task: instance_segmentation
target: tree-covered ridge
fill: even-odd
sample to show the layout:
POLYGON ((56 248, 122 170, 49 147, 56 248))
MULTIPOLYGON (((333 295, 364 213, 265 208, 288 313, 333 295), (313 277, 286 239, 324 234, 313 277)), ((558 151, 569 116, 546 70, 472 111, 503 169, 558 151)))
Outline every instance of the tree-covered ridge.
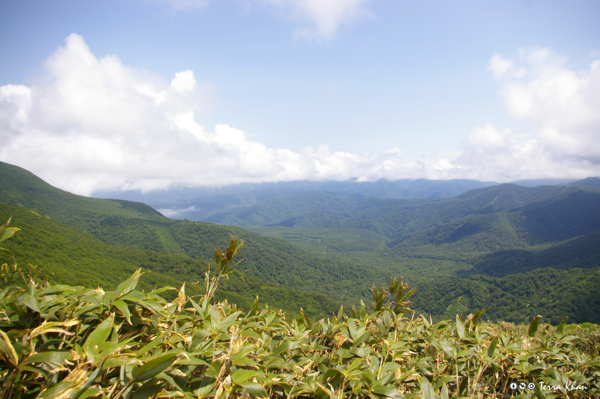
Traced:
POLYGON ((232 226, 221 226, 212 224, 169 220, 143 204, 126 201, 113 201, 87 198, 73 195, 54 188, 22 169, 8 164, 0 164, 0 200, 12 205, 16 202, 15 197, 19 196, 20 205, 29 207, 38 204, 36 208, 67 225, 84 231, 109 244, 159 252, 187 255, 194 258, 209 259, 214 248, 233 235, 243 237, 246 241, 244 268, 248 270, 248 274, 262 280, 300 290, 326 295, 338 301, 355 301, 366 296, 373 281, 380 282, 387 277, 372 270, 367 266, 340 259, 332 260, 297 248, 282 240, 269 239, 232 226))
POLYGON ((565 317, 571 322, 578 323, 589 322, 600 324, 600 266, 592 269, 557 270, 550 268, 539 269, 523 274, 514 274, 501 278, 496 278, 478 275, 467 279, 457 279, 420 284, 417 296, 413 298, 415 308, 427 314, 437 315, 436 319, 451 317, 456 314, 467 314, 486 307, 485 319, 503 320, 515 323, 522 323, 537 315, 543 316, 543 320, 556 325, 565 317))
POLYGON ((154 220, 160 220, 165 217, 150 207, 140 203, 129 203, 125 201, 118 201, 102 200, 75 195, 53 187, 31 173, 21 168, 6 163, 0 162, 0 202, 12 205, 38 209, 53 218, 60 220, 73 227, 83 230, 87 230, 87 223, 90 219, 106 217, 108 215, 120 217, 154 220))
MULTIPOLYGON (((154 287, 173 286, 181 285, 184 281, 190 283, 202 281, 207 267, 209 257, 198 258, 106 244, 90 234, 74 229, 48 217, 40 211, 0 203, 0 217, 6 220, 12 214, 12 223, 20 226, 21 232, 5 243, 6 247, 14 252, 21 265, 37 265, 52 282, 80 285, 90 288, 101 286, 107 289, 113 289, 139 267, 154 272, 144 275, 139 286, 147 291, 154 287)), ((320 314, 329 314, 339 309, 339 303, 324 295, 292 289, 248 275, 243 280, 235 274, 231 279, 225 281, 216 297, 220 300, 229 299, 229 303, 234 303, 241 307, 248 308, 257 295, 260 299, 261 307, 266 303, 293 313, 303 306, 307 314, 314 316, 320 314)), ((0 257, 0 262, 8 261, 8 257, 0 257)), ((202 284, 196 290, 202 293, 202 284)), ((189 289, 193 289, 194 285, 189 285, 189 289)))

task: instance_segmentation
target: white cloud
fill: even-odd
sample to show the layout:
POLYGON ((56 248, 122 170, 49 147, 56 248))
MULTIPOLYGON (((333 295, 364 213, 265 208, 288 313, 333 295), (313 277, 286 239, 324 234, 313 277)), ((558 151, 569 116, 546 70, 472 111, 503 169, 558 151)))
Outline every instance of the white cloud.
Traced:
POLYGON ((490 60, 488 65, 488 69, 493 73, 495 77, 501 77, 507 74, 510 70, 514 68, 514 61, 509 59, 503 58, 500 54, 496 53, 490 60))
POLYGON ((125 66, 114 55, 96 59, 81 36, 72 33, 66 40, 66 45, 55 52, 45 63, 49 79, 39 81, 30 87, 19 85, 0 86, 0 159, 26 168, 52 184, 70 191, 87 195, 96 190, 123 188, 137 188, 147 190, 166 187, 173 183, 193 185, 221 185, 247 181, 271 181, 304 179, 393 178, 407 176, 398 152, 364 156, 332 151, 325 144, 312 153, 299 154, 286 149, 274 149, 248 139, 242 131, 224 124, 218 124, 211 133, 195 120, 194 112, 203 101, 198 91, 193 71, 178 72, 170 84, 147 72, 125 66))
POLYGON ((468 176, 478 179, 509 180, 531 178, 581 178, 593 175, 600 175, 600 60, 593 61, 587 71, 575 72, 566 68, 567 59, 544 47, 544 49, 520 50, 519 55, 520 66, 514 61, 495 54, 490 61, 489 68, 495 76, 506 78, 499 93, 510 116, 532 123, 537 129, 533 139, 523 142, 516 140, 511 129, 500 129, 490 124, 475 128, 463 143, 464 153, 456 160, 455 165, 469 171, 468 176), (523 72, 516 75, 515 69, 523 72))
POLYGON ((589 70, 577 73, 568 70, 551 55, 523 53, 522 62, 526 64, 527 75, 506 77, 500 92, 511 115, 532 122, 539 127, 533 140, 518 141, 512 129, 500 129, 490 124, 474 128, 463 143, 463 153, 455 155, 424 156, 408 160, 397 147, 381 153, 361 155, 331 150, 327 144, 305 148, 301 153, 268 147, 247 137, 243 131, 221 123, 211 131, 200 124, 195 115, 205 101, 192 71, 178 72, 170 83, 148 72, 128 67, 113 55, 97 60, 80 35, 73 34, 44 64, 50 78, 36 81, 32 86, 6 85, 0 88, 0 160, 24 167, 55 186, 84 195, 101 190, 166 188, 172 184, 187 185, 224 185, 242 182, 344 179, 354 178, 363 181, 380 179, 421 178, 436 179, 465 178, 505 181, 528 178, 556 177, 579 178, 600 174, 600 112, 600 61, 594 61, 589 70))
POLYGON ((509 113, 516 118, 533 122, 539 127, 537 138, 539 145, 556 158, 570 158, 584 160, 594 164, 600 164, 600 60, 593 61, 588 71, 574 72, 565 67, 566 59, 547 49, 531 51, 522 55, 532 70, 525 81, 509 81, 500 92, 509 113))
POLYGON ((496 53, 490 60, 488 64, 488 68, 496 78, 512 78, 516 77, 519 78, 523 77, 526 73, 526 69, 522 68, 517 68, 514 60, 504 58, 500 54, 496 53))
POLYGON ((350 23, 361 17, 372 16, 372 13, 365 6, 370 0, 329 0, 325 1, 321 0, 261 0, 263 3, 273 7, 279 12, 286 17, 298 21, 303 26, 296 31, 296 35, 300 36, 330 39, 335 33, 340 25, 350 23))
MULTIPOLYGON (((275 10, 277 15, 296 22, 301 25, 295 31, 296 36, 328 40, 332 38, 340 26, 344 24, 349 24, 362 17, 374 15, 365 5, 371 0, 247 0, 251 4, 270 7, 275 10)), ((206 8, 211 0, 152 0, 170 4, 175 10, 198 9, 206 8)))

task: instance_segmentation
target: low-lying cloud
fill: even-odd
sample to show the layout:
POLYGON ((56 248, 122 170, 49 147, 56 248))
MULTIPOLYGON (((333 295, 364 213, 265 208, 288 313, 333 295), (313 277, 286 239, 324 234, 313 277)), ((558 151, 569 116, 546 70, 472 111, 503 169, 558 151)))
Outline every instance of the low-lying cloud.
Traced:
POLYGON ((191 70, 178 72, 169 83, 149 72, 125 66, 116 56, 95 57, 81 36, 72 33, 66 40, 66 45, 55 52, 45 63, 47 77, 29 86, 8 84, 0 88, 0 160, 26 168, 56 186, 78 194, 88 195, 95 191, 126 189, 148 190, 166 188, 173 184, 194 186, 301 180, 343 180, 354 178, 362 181, 382 179, 419 178, 437 179, 466 178, 501 181, 531 178, 581 178, 591 175, 600 175, 600 148, 597 144, 600 131, 600 60, 594 61, 588 71, 576 73, 565 68, 563 59, 549 50, 523 51, 518 61, 504 59, 499 54, 492 57, 489 68, 501 84, 500 93, 510 114, 516 118, 528 120, 538 126, 535 137, 527 141, 519 141, 511 128, 499 128, 490 124, 474 128, 464 139, 462 154, 452 159, 406 159, 396 147, 382 153, 361 155, 330 150, 327 144, 297 152, 269 147, 247 138, 243 131, 221 123, 209 131, 196 120, 195 113, 206 101, 191 70))

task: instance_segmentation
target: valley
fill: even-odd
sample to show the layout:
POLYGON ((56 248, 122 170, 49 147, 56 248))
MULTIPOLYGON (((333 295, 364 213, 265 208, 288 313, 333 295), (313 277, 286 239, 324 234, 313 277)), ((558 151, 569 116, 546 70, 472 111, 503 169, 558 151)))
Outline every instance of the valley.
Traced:
MULTIPOLYGON (((244 308, 258 295, 261 302, 295 313, 301 306, 309 315, 332 314, 342 303, 346 309, 371 299, 371 286, 385 284, 391 276, 400 277, 419 290, 413 298, 416 310, 440 320, 459 310, 466 315, 487 307, 486 318, 523 323, 538 313, 557 323, 566 315, 571 322, 600 322, 600 307, 597 281, 600 269, 600 190, 593 179, 566 185, 526 187, 514 184, 483 184, 471 191, 463 181, 454 187, 447 181, 443 193, 464 191, 455 196, 432 194, 430 183, 424 192, 437 198, 417 198, 415 188, 411 198, 369 198, 364 192, 382 196, 399 195, 388 183, 372 184, 366 189, 347 183, 334 191, 314 191, 315 185, 290 185, 254 187, 251 203, 211 214, 203 221, 173 220, 140 202, 79 197, 52 187, 26 171, 6 163, 0 165, 0 217, 14 216, 12 224, 23 229, 11 245, 23 263, 33 263, 53 273, 56 281, 73 281, 86 286, 111 285, 138 267, 154 271, 141 281, 147 287, 158 284, 176 286, 182 282, 200 282, 216 247, 225 245, 232 235, 247 241, 241 253, 244 282, 238 275, 226 283, 221 294, 244 308), (71 258, 80 264, 80 271, 69 271, 61 267, 71 258), (570 299, 557 302, 558 294, 570 299), (519 287, 534 287, 520 292, 519 287)), ((230 197, 250 198, 249 194, 229 192, 230 197)))

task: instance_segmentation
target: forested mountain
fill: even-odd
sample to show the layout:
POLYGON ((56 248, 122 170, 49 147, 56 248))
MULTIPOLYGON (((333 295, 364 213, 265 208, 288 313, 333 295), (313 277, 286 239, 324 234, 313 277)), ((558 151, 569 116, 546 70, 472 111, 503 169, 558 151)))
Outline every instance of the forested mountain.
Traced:
POLYGON ((441 225, 397 238, 391 242, 389 246, 410 246, 451 244, 456 247, 465 246, 474 251, 521 248, 531 245, 564 241, 600 230, 600 189, 566 187, 553 193, 551 197, 541 199, 523 207, 511 209, 507 212, 497 211, 493 214, 490 205, 470 216, 455 219, 441 225))
MULTIPOLYGON (((155 286, 161 287, 166 286, 180 287, 186 281, 190 291, 204 292, 204 274, 207 268, 208 261, 201 258, 192 258, 188 256, 106 244, 90 234, 68 226, 48 216, 37 210, 0 203, 0 219, 5 221, 12 216, 11 226, 18 226, 21 230, 7 242, 2 245, 11 250, 22 268, 28 264, 36 266, 42 277, 49 278, 54 282, 91 287, 101 286, 107 289, 112 289, 139 268, 152 272, 141 277, 141 288, 148 290, 155 286)), ((326 295, 298 290, 260 279, 244 273, 244 280, 235 274, 228 280, 224 280, 216 297, 220 300, 227 298, 229 302, 248 309, 257 295, 261 302, 294 314, 303 306, 306 313, 312 315, 323 315, 338 311, 340 304, 326 295)), ((0 262, 8 262, 8 258, 2 257, 0 262)), ((222 242, 227 245, 227 239, 222 242)))
POLYGON ((600 187, 600 177, 588 177, 588 178, 574 182, 568 184, 570 185, 577 186, 600 187))
POLYGON ((420 289, 414 298, 417 310, 442 318, 455 313, 478 311, 475 307, 492 302, 485 317, 518 321, 513 304, 547 315, 553 321, 562 314, 574 321, 592 321, 594 312, 600 315, 600 304, 588 299, 582 307, 573 299, 570 306, 560 308, 552 296, 562 295, 563 281, 569 282, 571 298, 587 298, 600 267, 600 189, 593 186, 594 180, 586 179, 577 186, 550 186, 528 187, 512 184, 497 185, 475 189, 451 198, 437 199, 416 199, 372 198, 351 190, 332 192, 304 190, 309 184, 288 185, 300 191, 287 195, 278 195, 256 202, 266 191, 257 190, 253 204, 211 216, 209 220, 240 225, 245 228, 201 222, 168 219, 145 204, 123 200, 105 200, 76 196, 50 186, 28 172, 11 165, 0 163, 0 216, 4 219, 14 215, 13 225, 23 229, 11 244, 23 263, 36 263, 55 273, 55 279, 92 286, 100 283, 109 286, 139 266, 151 270, 157 275, 143 284, 176 284, 202 280, 207 261, 213 257, 215 247, 227 245, 232 234, 247 241, 240 255, 246 280, 232 279, 225 285, 224 293, 234 302, 246 307, 256 294, 272 305, 290 310, 302 306, 310 314, 329 313, 342 302, 348 308, 370 297, 370 287, 389 281, 390 276, 404 277, 408 283, 420 289), (535 289, 520 293, 513 285, 518 281, 535 289), (64 269, 65 264, 79 264, 74 270, 64 269))
POLYGON ((419 294, 414 297, 415 306, 425 312, 436 315, 435 320, 450 319, 457 314, 474 313, 486 307, 485 317, 495 320, 502 320, 517 323, 523 323, 538 315, 542 315, 546 321, 557 325, 564 316, 571 322, 578 323, 589 322, 600 324, 600 267, 589 270, 573 269, 568 271, 549 268, 541 269, 524 274, 512 274, 502 278, 492 278, 485 276, 475 276, 469 279, 457 279, 440 282, 425 283, 420 286, 419 294))
MULTIPOLYGON (((0 165, 0 201, 10 205, 32 207, 69 226, 92 235, 107 244, 130 247, 135 249, 183 255, 201 259, 211 259, 215 249, 228 243, 232 235, 237 236, 246 241, 242 257, 244 261, 241 267, 250 275, 271 283, 305 291, 324 294, 334 299, 355 302, 368 295, 371 284, 382 282, 385 278, 366 266, 340 259, 332 259, 300 249, 283 240, 265 237, 236 227, 184 221, 176 221, 168 219, 144 204, 124 201, 94 199, 74 195, 52 187, 25 170, 5 163, 0 165)), ((11 213, 7 210, 0 215, 7 220, 11 213)))
POLYGON ((507 241, 505 246, 512 247, 565 240, 600 229, 600 190, 594 188, 566 186, 543 186, 531 188, 510 184, 505 184, 470 191, 453 198, 438 200, 355 199, 321 192, 308 192, 261 202, 239 210, 212 216, 208 221, 224 224, 278 226, 301 228, 335 228, 371 230, 391 240, 390 246, 398 245, 413 246, 444 243, 481 232, 498 234, 491 241, 507 241))
MULTIPOLYGON (((202 187, 198 188, 182 187, 173 187, 167 190, 156 190, 148 192, 135 191, 101 192, 93 194, 98 198, 117 198, 145 203, 176 219, 187 219, 195 221, 210 221, 209 217, 225 212, 241 210, 244 208, 263 201, 270 201, 283 197, 287 197, 312 191, 317 191, 344 198, 362 199, 367 198, 398 199, 432 199, 453 197, 472 189, 490 186, 497 183, 468 180, 441 180, 406 179, 394 181, 381 180, 373 182, 341 181, 324 181, 320 182, 302 181, 267 183, 248 183, 219 187, 202 187)), ((221 218, 223 224, 249 224, 234 218, 231 222, 221 218)))

